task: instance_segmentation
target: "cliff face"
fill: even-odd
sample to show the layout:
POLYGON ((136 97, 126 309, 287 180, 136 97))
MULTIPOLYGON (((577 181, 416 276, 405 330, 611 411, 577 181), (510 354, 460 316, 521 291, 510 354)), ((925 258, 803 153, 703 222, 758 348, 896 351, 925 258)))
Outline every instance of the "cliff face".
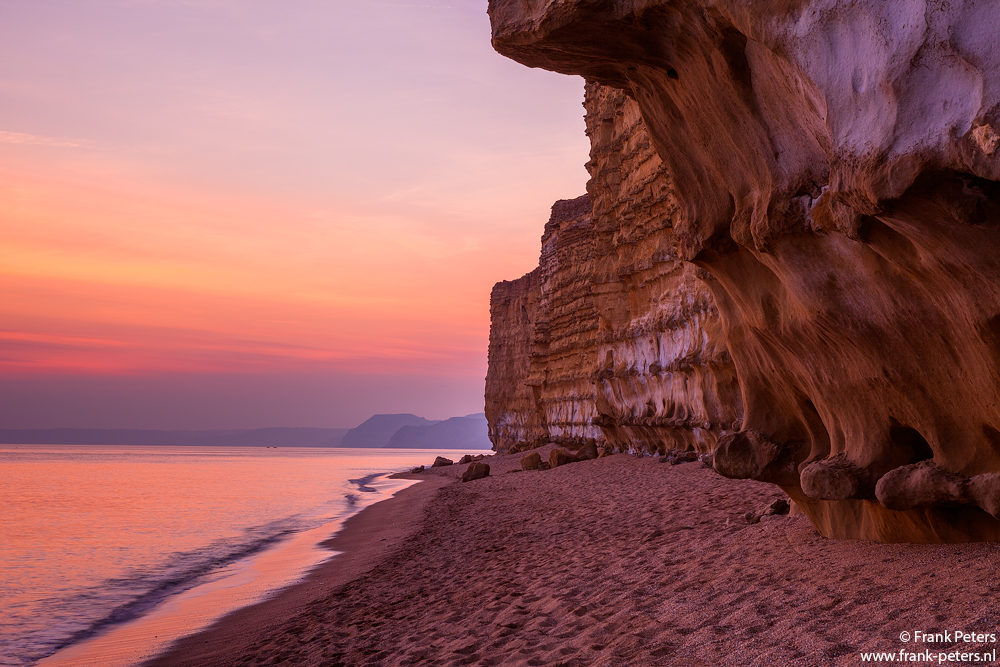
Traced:
POLYGON ((672 181, 651 142, 637 105, 620 91, 588 83, 585 99, 587 133, 591 140, 588 191, 593 202, 595 257, 592 284, 599 317, 598 366, 594 375, 599 426, 617 451, 680 449, 711 450, 719 435, 738 428, 742 417, 741 401, 734 367, 725 345, 719 314, 700 268, 678 260, 672 249, 676 241, 673 228, 680 210, 672 181))
POLYGON ((489 368, 486 383, 486 408, 490 437, 497 451, 510 452, 534 448, 553 441, 572 446, 580 445, 588 439, 603 440, 600 429, 591 422, 597 415, 592 375, 596 366, 597 350, 596 346, 597 320, 591 283, 594 239, 589 200, 584 196, 577 199, 555 202, 550 220, 545 226, 539 267, 516 281, 504 281, 496 285, 491 296, 491 322, 489 368))
POLYGON ((990 2, 941 3, 814 0, 564 0, 557 2, 489 1, 495 48, 528 65, 579 75, 623 91, 634 100, 671 180, 677 209, 666 253, 701 267, 721 314, 725 339, 736 366, 743 402, 742 431, 722 437, 715 451, 715 468, 725 475, 775 482, 794 498, 824 535, 899 541, 1000 539, 1000 381, 1000 134, 1000 56, 993 46, 1000 5, 990 2))
POLYGON ((594 225, 589 198, 584 196, 577 199, 557 202, 544 229, 539 267, 539 298, 533 335, 529 375, 527 379, 546 429, 546 439, 576 448, 590 438, 603 442, 603 433, 592 421, 598 416, 593 377, 597 359, 598 315, 591 283, 594 269, 594 225))
POLYGON ((543 235, 539 268, 516 281, 499 283, 493 291, 490 361, 486 398, 491 437, 498 451, 517 451, 553 441, 573 448, 591 439, 612 450, 654 452, 674 448, 710 451, 719 436, 734 429, 741 419, 739 391, 731 358, 725 348, 717 309, 697 267, 677 261, 670 253, 677 206, 670 179, 651 144, 635 103, 620 92, 592 84, 586 92, 587 130, 592 142, 589 196, 556 203, 543 235))
POLYGON ((527 383, 530 366, 531 345, 540 294, 538 268, 517 280, 497 283, 492 290, 490 302, 491 322, 485 395, 485 412, 488 423, 488 433, 494 449, 501 452, 517 451, 534 443, 542 444, 547 441, 543 418, 536 404, 532 389, 527 383))

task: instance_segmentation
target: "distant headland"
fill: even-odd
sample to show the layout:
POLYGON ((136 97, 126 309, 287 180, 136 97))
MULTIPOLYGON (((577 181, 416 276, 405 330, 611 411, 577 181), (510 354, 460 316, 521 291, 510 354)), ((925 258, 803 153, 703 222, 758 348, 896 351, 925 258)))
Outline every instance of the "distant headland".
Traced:
POLYGON ((487 433, 487 422, 483 412, 444 420, 430 420, 410 414, 379 414, 371 417, 355 428, 279 427, 252 429, 211 430, 96 429, 92 428, 0 429, 0 444, 13 445, 61 444, 70 445, 188 446, 378 448, 475 449, 489 449, 491 445, 487 433))

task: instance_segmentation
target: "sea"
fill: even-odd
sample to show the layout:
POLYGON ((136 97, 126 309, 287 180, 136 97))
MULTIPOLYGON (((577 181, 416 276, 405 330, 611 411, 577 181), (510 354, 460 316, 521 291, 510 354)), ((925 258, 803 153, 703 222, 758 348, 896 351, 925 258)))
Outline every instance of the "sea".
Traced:
POLYGON ((336 554, 322 546, 350 516, 415 482, 388 479, 392 473, 431 463, 438 454, 452 458, 466 452, 450 450, 225 447, 49 445, 0 445, 0 666, 85 667, 129 667, 155 656, 179 638, 203 629, 226 613, 257 602, 298 581, 315 566, 336 554))

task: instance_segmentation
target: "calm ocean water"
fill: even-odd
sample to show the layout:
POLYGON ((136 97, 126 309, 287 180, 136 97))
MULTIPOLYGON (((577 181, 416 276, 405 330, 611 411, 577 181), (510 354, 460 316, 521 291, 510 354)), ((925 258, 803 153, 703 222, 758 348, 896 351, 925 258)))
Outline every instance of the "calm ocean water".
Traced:
POLYGON ((317 545, 331 536, 348 516, 410 484, 388 479, 386 474, 431 462, 441 451, 279 448, 67 446, 0 446, 0 665, 22 667, 51 655, 42 665, 130 665, 150 656, 174 639, 197 630, 230 610, 257 601, 292 582, 333 553, 317 545))

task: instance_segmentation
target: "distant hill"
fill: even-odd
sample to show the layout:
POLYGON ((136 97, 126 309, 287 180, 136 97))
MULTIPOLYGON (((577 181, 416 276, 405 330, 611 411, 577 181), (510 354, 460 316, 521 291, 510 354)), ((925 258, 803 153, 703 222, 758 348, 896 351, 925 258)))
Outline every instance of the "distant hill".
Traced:
POLYGON ((410 414, 379 414, 373 416, 357 427, 349 430, 341 441, 340 447, 373 448, 381 448, 386 446, 390 439, 400 428, 408 426, 429 426, 439 422, 435 420, 429 420, 410 414))
POLYGON ((283 427, 239 430, 201 430, 83 429, 66 428, 48 429, 0 429, 0 444, 130 445, 265 447, 328 447, 434 449, 490 449, 492 445, 487 436, 487 424, 484 412, 445 420, 430 420, 411 414, 376 414, 354 429, 300 428, 283 427))
POLYGON ((488 437, 487 421, 484 412, 461 417, 455 417, 430 425, 406 425, 399 428, 388 441, 386 447, 391 448, 448 449, 489 449, 493 446, 488 437))
POLYGON ((124 429, 82 429, 60 428, 56 429, 0 429, 0 444, 55 444, 128 445, 219 446, 268 447, 338 447, 348 430, 343 428, 328 429, 322 428, 273 428, 236 430, 177 431, 124 429))

